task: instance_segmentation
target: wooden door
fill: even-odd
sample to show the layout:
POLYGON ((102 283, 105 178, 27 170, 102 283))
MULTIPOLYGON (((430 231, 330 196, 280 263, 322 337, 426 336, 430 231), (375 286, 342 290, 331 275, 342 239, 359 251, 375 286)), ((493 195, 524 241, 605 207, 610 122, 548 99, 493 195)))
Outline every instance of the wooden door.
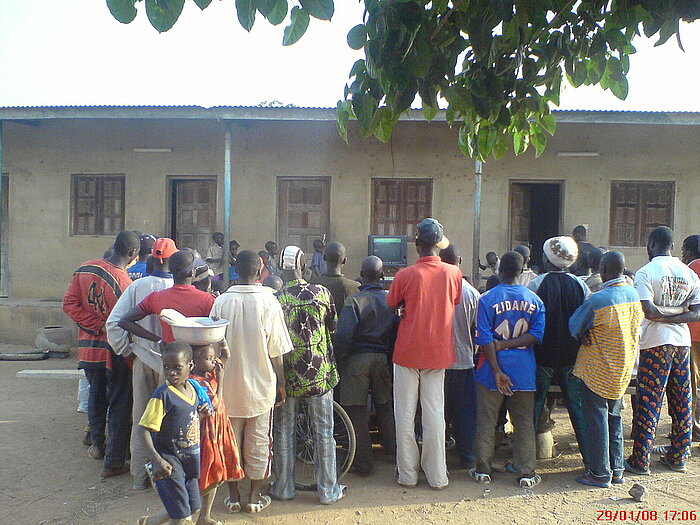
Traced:
POLYGON ((209 179, 202 179, 198 180, 173 180, 172 197, 174 203, 173 214, 173 236, 178 247, 188 247, 196 249, 204 257, 207 249, 212 243, 211 237, 216 225, 216 181, 209 179))
POLYGON ((278 231, 281 248, 289 244, 298 245, 309 257, 313 252, 313 240, 330 236, 330 180, 321 178, 311 179, 302 179, 280 178, 278 182, 278 231))
POLYGON ((509 249, 519 245, 530 246, 530 233, 531 199, 530 189, 526 184, 516 183, 512 183, 510 189, 511 193, 510 204, 510 228, 511 236, 509 249))

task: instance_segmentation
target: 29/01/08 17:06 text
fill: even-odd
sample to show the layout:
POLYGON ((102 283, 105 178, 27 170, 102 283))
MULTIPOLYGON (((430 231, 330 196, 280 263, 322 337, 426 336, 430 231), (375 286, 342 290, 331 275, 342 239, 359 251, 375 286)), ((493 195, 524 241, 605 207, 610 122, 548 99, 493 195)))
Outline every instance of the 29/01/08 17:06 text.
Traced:
POLYGON ((669 521, 683 521, 692 522, 697 521, 697 511, 679 510, 666 510, 662 511, 650 510, 599 510, 596 514, 596 521, 603 521, 607 522, 620 521, 654 521, 658 520, 669 521))

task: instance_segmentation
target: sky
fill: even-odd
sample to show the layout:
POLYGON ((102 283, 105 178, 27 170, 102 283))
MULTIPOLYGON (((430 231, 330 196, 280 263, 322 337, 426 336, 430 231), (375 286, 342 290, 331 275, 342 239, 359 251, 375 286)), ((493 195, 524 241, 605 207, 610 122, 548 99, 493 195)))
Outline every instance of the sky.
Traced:
MULTIPOLYGON (((0 106, 105 105, 253 105, 274 100, 299 106, 334 106, 341 97, 350 67, 363 53, 348 48, 345 37, 349 29, 362 21, 362 3, 357 0, 336 0, 336 13, 331 23, 312 19, 306 35, 295 45, 286 48, 281 45, 284 24, 274 27, 260 17, 249 34, 237 22, 233 0, 216 0, 203 12, 188 0, 181 18, 170 31, 159 35, 146 20, 143 3, 139 3, 139 17, 129 25, 120 24, 110 15, 104 0, 0 0, 0 106)), ((630 94, 624 103, 596 86, 576 89, 568 86, 563 93, 561 109, 596 109, 674 111, 700 111, 700 98, 697 94, 700 77, 700 27, 700 22, 682 26, 681 34, 686 53, 681 52, 674 39, 656 49, 648 40, 635 42, 639 52, 631 59, 630 94)))

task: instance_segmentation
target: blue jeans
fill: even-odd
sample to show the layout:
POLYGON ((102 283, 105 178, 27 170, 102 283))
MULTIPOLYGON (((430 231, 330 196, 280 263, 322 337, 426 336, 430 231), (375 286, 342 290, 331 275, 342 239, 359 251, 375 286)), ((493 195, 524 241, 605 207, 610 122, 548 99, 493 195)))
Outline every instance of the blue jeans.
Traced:
POLYGON ((445 371, 445 419, 452 424, 456 445, 457 452, 462 466, 466 468, 473 467, 475 460, 474 445, 476 429, 476 388, 474 376, 474 368, 458 370, 449 369, 445 371))
POLYGON ((90 385, 88 403, 88 418, 92 442, 95 446, 104 450, 105 454, 104 464, 105 468, 114 468, 124 466, 129 445, 131 429, 132 397, 132 381, 131 370, 121 356, 112 355, 112 370, 102 369, 85 369, 85 373, 90 385), (106 438, 106 425, 110 429, 106 438))
POLYGON ((580 391, 583 404, 583 413, 586 423, 586 430, 588 446, 588 471, 594 478, 602 482, 610 482, 613 476, 617 477, 622 476, 624 470, 623 459, 623 428, 621 415, 622 399, 611 400, 603 398, 592 391, 581 381, 580 391))
POLYGON ((315 476, 321 504, 330 504, 339 499, 343 487, 337 481, 336 458, 336 442, 333 436, 334 427, 333 408, 333 392, 330 391, 321 396, 301 399, 287 396, 286 402, 274 411, 273 437, 274 449, 272 468, 276 478, 270 488, 270 492, 276 499, 287 500, 294 498, 295 492, 294 472, 296 459, 296 424, 299 401, 307 402, 307 410, 312 422, 313 431, 315 476))
POLYGON ((586 434, 586 422, 583 414, 581 394, 580 392, 582 383, 580 379, 573 375, 573 365, 564 367, 552 368, 538 365, 536 373, 535 420, 535 425, 537 429, 551 383, 555 379, 560 386, 571 422, 579 445, 579 449, 583 459, 584 465, 588 466, 588 442, 586 434))

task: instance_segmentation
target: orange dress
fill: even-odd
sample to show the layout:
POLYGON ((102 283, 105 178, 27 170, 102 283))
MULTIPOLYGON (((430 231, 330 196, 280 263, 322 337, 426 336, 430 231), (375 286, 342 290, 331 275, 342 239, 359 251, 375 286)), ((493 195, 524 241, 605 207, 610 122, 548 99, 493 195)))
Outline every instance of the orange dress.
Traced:
POLYGON ((223 481, 241 479, 245 476, 240 464, 235 436, 226 411, 223 399, 216 395, 218 382, 214 372, 209 372, 202 376, 191 373, 190 378, 197 381, 207 392, 214 408, 214 415, 205 416, 200 413, 201 455, 201 469, 199 481, 200 490, 204 490, 223 481))

